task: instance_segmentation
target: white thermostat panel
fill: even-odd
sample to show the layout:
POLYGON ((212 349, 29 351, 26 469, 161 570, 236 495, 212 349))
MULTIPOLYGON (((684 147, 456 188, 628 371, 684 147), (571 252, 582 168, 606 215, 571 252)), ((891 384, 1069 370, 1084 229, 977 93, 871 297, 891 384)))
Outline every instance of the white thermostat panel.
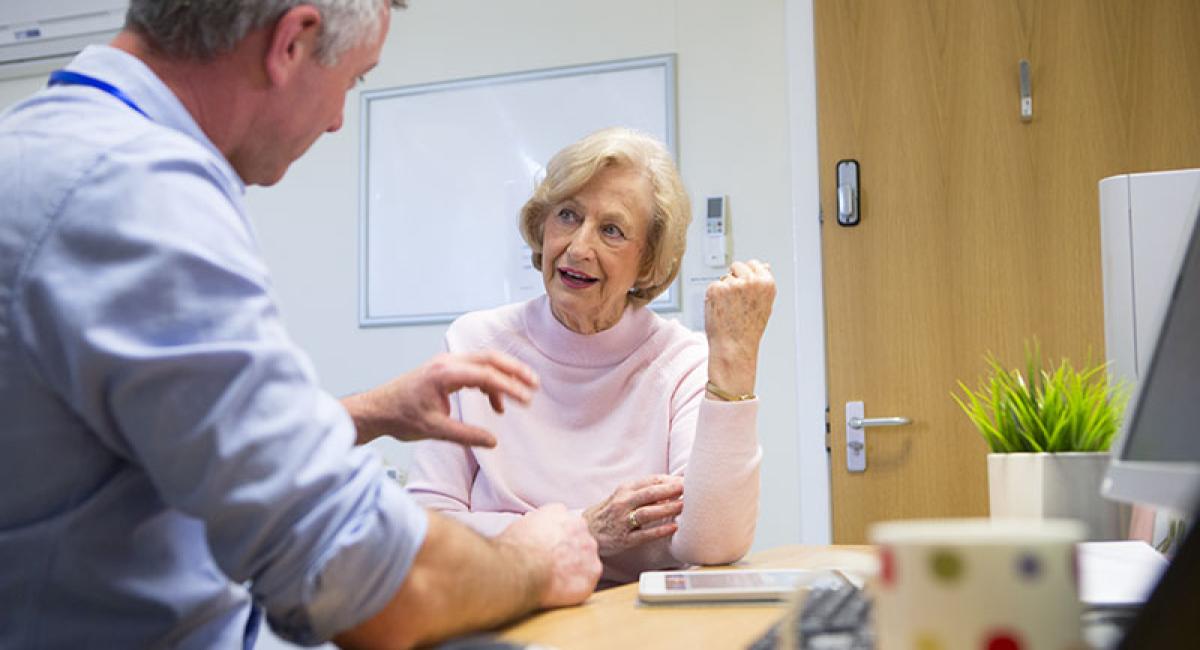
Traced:
POLYGON ((723 195, 706 197, 706 211, 704 253, 705 264, 714 267, 725 267, 728 263, 728 237, 727 198, 723 195))

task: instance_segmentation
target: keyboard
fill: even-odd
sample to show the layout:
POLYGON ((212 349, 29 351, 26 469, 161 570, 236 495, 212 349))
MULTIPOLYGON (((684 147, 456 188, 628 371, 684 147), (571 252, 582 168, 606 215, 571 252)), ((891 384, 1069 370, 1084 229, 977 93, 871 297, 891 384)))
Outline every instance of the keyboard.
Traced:
MULTIPOLYGON (((874 650, 874 635, 870 620, 871 602, 864 591, 848 583, 821 583, 813 587, 800 607, 789 612, 762 636, 749 646, 748 650, 874 650)), ((1101 608, 1086 610, 1080 623, 1085 647, 1094 650, 1112 650, 1117 647, 1136 614, 1137 608, 1101 608)))
POLYGON ((810 590, 801 607, 790 612, 750 646, 748 650, 775 650, 779 648, 795 648, 799 650, 873 650, 874 638, 870 622, 871 602, 864 591, 847 582, 815 584, 810 590), (785 639, 795 640, 784 643, 785 639))

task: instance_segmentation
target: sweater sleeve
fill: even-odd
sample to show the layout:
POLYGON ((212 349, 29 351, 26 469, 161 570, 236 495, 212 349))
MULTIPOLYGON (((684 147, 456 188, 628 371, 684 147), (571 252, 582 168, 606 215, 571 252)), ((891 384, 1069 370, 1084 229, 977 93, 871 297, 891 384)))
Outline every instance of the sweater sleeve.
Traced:
POLYGON ((678 519, 678 531, 670 538, 669 551, 671 556, 680 563, 709 565, 735 562, 743 557, 753 542, 758 511, 761 450, 758 443, 756 426, 759 403, 758 399, 736 402, 719 401, 706 397, 707 369, 707 349, 705 345, 703 354, 682 356, 676 367, 682 369, 672 397, 668 460, 669 473, 684 476, 683 510, 678 519))
POLYGON ((486 536, 495 536, 520 517, 519 513, 495 512, 472 512, 471 507, 471 491, 478 465, 469 449, 458 444, 434 440, 425 440, 416 443, 407 488, 410 494, 418 504, 453 518, 486 536))
POLYGON ((757 441, 756 423, 759 401, 725 402, 707 399, 704 395, 704 363, 699 363, 685 374, 676 393, 677 408, 673 409, 670 427, 669 472, 684 477, 684 509, 678 520, 679 528, 675 535, 633 548, 606 559, 604 579, 619 583, 635 580, 641 571, 688 564, 722 564, 735 562, 745 555, 752 543, 757 519, 761 450, 757 441))
MULTIPOLYGON (((670 554, 679 561, 691 564, 722 564, 737 561, 750 549, 754 535, 758 508, 761 453, 756 434, 757 400, 741 402, 721 402, 702 397, 695 420, 694 439, 684 467, 672 466, 672 473, 685 472, 684 508, 679 520, 679 529, 671 540, 670 554)), ((688 431, 672 431, 672 442, 678 437, 685 445, 688 431)))
MULTIPOLYGON (((456 520, 488 537, 497 535, 523 515, 519 513, 505 512, 472 511, 471 496, 479 466, 471 449, 463 445, 439 440, 423 440, 416 443, 406 489, 418 504, 456 520)), ((462 420, 461 397, 456 393, 450 396, 451 418, 462 420)), ((447 336, 446 351, 455 349, 447 336)))

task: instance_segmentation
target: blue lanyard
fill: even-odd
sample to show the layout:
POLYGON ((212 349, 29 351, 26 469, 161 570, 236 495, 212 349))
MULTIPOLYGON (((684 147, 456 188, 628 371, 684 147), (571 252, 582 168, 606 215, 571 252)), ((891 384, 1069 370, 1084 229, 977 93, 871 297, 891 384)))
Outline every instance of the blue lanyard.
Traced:
POLYGON ((89 86, 100 90, 116 98, 146 118, 151 119, 134 101, 118 88, 102 80, 80 73, 59 69, 50 74, 48 86, 71 85, 89 86))

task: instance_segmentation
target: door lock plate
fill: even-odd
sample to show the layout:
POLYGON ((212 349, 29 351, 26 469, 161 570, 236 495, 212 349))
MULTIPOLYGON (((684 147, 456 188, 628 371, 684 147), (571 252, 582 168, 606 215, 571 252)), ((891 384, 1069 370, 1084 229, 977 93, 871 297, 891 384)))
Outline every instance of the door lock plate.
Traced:
POLYGON ((866 468, 866 449, 864 428, 860 427, 856 428, 851 426, 851 422, 856 419, 861 420, 865 413, 863 401, 846 402, 845 411, 846 452, 847 470, 854 473, 864 472, 866 468))
POLYGON ((837 206, 837 217, 839 225, 848 227, 858 225, 861 218, 860 209, 861 203, 859 181, 859 164, 857 160, 848 159, 839 161, 836 166, 837 188, 836 198, 837 206))

